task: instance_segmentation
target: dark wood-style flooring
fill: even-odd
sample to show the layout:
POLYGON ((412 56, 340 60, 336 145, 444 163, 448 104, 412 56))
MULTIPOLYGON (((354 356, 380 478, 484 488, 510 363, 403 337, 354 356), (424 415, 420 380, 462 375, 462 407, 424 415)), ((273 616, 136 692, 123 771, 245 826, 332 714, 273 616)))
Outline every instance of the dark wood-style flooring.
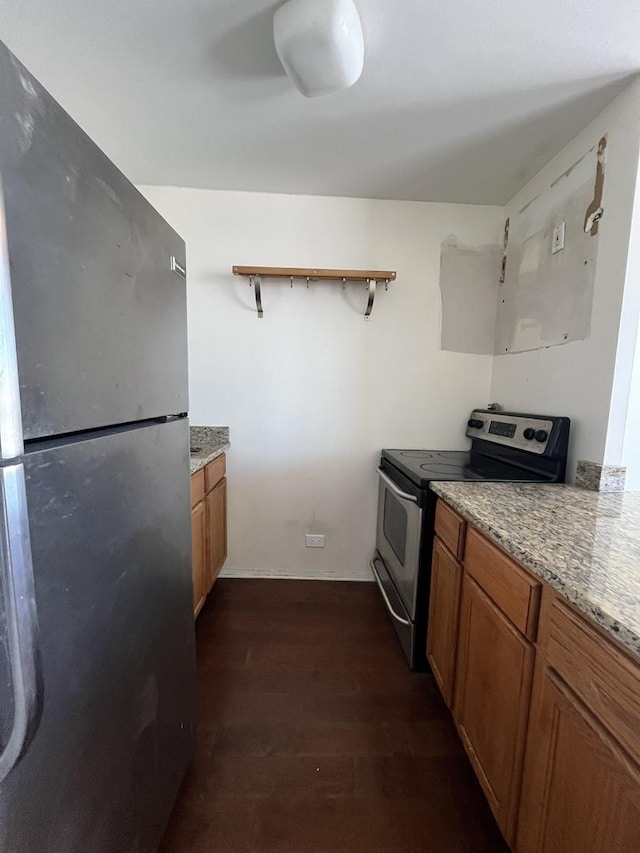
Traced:
POLYGON ((375 585, 364 583, 220 579, 197 620, 198 688, 198 733, 195 760, 183 784, 161 852, 212 851, 219 853, 451 853, 503 853, 507 850, 461 746, 447 710, 430 675, 410 673, 375 585))

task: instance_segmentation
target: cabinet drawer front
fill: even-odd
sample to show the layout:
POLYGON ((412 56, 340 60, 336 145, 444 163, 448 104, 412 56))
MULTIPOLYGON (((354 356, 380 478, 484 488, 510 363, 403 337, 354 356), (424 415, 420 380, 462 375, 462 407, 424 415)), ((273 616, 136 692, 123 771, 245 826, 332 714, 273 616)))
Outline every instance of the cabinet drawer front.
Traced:
POLYGON ((455 556, 459 559, 463 557, 465 537, 464 536, 466 526, 466 522, 441 499, 439 499, 436 506, 435 523, 435 531, 441 540, 451 552, 455 556))
POLYGON ((640 716, 640 666, 615 647, 598 631, 590 626, 583 617, 575 613, 559 599, 552 606, 550 629, 547 653, 547 663, 580 698, 604 727, 611 733, 636 761, 640 762, 640 739, 638 735, 640 716))
POLYGON ((467 533, 465 551, 465 569, 478 583, 514 625, 530 640, 536 640, 541 584, 522 569, 511 559, 474 529, 470 527, 467 533))
POLYGON ((205 472, 203 468, 191 475, 191 506, 192 508, 197 504, 204 499, 205 493, 205 472))
POLYGON ((226 474, 226 455, 223 453, 207 465, 205 469, 205 487, 206 493, 209 493, 226 474))

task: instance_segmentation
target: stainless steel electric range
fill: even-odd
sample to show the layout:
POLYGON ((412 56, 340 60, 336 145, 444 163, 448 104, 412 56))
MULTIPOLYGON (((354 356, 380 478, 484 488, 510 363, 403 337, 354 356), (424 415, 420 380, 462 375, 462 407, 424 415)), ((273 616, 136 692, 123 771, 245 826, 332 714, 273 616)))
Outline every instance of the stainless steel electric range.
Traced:
POLYGON ((432 481, 564 482, 570 424, 569 418, 476 409, 467 422, 466 435, 472 440, 469 451, 423 450, 383 450, 379 468, 379 491, 376 551, 371 568, 411 668, 421 670, 428 668, 425 651, 435 513, 437 497, 429 488, 432 481))

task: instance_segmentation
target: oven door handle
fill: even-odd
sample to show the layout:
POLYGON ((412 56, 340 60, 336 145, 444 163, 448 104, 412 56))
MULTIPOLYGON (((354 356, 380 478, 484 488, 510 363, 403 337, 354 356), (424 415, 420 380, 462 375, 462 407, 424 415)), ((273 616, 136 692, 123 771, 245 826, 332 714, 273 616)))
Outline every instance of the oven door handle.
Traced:
POLYGON ((397 614, 393 608, 385 590, 381 579, 375 565, 377 558, 375 558, 370 561, 370 566, 389 613, 396 621, 405 626, 410 626, 411 622, 397 614))
POLYGON ((377 470, 379 476, 394 493, 399 497, 405 500, 418 504, 418 498, 399 489, 395 483, 388 477, 379 466, 377 470))

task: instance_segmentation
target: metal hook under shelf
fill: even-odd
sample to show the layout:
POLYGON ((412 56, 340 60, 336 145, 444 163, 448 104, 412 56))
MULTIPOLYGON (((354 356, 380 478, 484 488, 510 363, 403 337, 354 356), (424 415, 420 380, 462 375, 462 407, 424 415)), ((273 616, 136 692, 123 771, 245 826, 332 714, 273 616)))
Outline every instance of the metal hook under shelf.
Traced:
POLYGON ((364 317, 369 320, 373 309, 378 281, 384 281, 386 291, 390 281, 396 281, 396 271, 329 269, 285 268, 233 266, 232 270, 235 275, 246 275, 249 279, 249 285, 254 286, 257 311, 259 319, 264 316, 261 291, 262 277, 278 278, 289 277, 293 288, 293 278, 299 278, 306 279, 308 289, 311 280, 328 280, 341 281, 344 291, 347 281, 363 282, 368 289, 368 299, 364 317))
POLYGON ((368 300, 367 305, 364 316, 365 320, 367 320, 370 318, 374 303, 375 298, 377 281, 373 278, 368 280, 368 300))
POLYGON ((262 303, 261 290, 261 276, 257 275, 255 276, 251 275, 249 278, 249 284, 254 286, 257 312, 259 318, 263 318, 264 314, 262 303))

